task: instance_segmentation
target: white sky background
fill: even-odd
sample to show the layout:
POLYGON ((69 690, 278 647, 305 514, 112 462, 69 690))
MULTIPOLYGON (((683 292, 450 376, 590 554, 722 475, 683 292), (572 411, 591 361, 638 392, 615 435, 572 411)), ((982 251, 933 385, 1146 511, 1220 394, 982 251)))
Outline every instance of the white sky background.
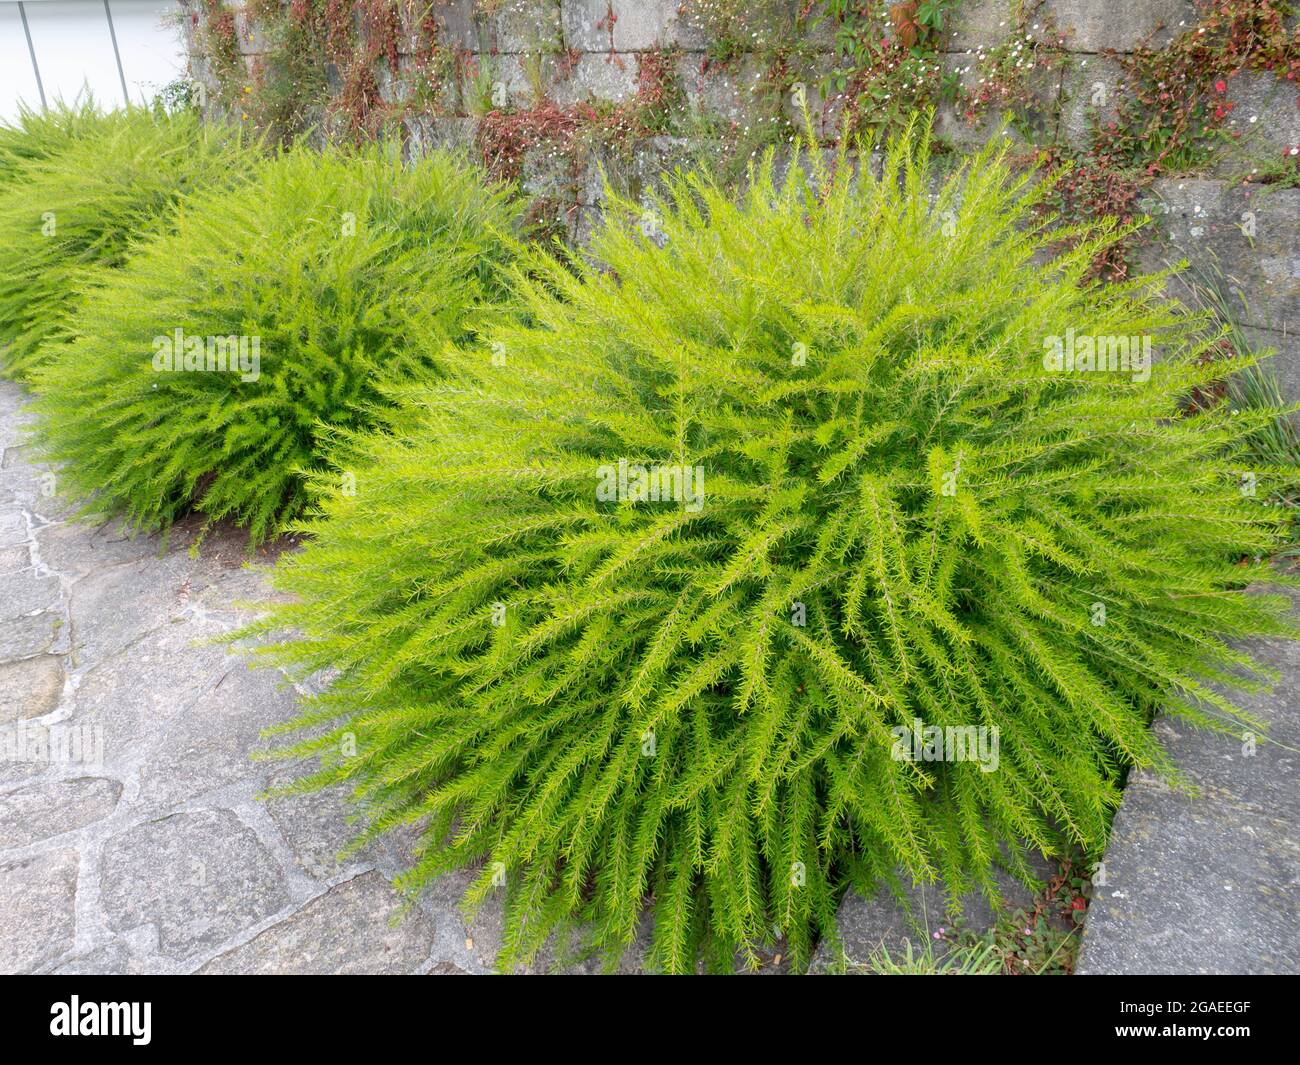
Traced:
MULTIPOLYGON (((25 0, 24 6, 47 101, 74 100, 87 84, 102 108, 120 107, 124 100, 103 0, 25 0)), ((133 102, 151 99, 160 89, 186 72, 179 28, 164 20, 176 7, 165 0, 108 0, 128 91, 133 102)), ((39 109, 40 98, 17 1, 0 0, 0 122, 14 119, 20 99, 39 109)))

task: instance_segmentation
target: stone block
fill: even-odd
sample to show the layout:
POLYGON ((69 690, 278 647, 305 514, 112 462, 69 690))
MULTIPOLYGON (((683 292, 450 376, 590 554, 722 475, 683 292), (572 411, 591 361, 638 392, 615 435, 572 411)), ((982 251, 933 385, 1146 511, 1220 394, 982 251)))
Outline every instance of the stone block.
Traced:
POLYGON ((1293 173, 1299 172, 1297 156, 1289 154, 1294 150, 1300 155, 1300 97, 1297 85, 1269 72, 1244 71, 1226 80, 1223 101, 1234 104, 1222 127, 1233 139, 1224 149, 1214 168, 1214 173, 1219 176, 1240 178, 1270 172, 1283 165, 1293 173))
POLYGON ((562 48, 561 10, 559 0, 505 0, 486 11, 476 0, 441 0, 433 10, 442 32, 440 44, 476 53, 541 51, 556 52, 562 48))
POLYGON ((289 901, 279 868, 252 831, 228 810, 206 810, 179 814, 128 828, 105 842, 101 863, 101 902, 109 927, 121 934, 149 925, 156 931, 159 953, 180 960, 203 950, 217 948, 237 934, 279 912, 289 901))
POLYGON ((60 849, 39 854, 25 860, 0 863, 0 911, 4 916, 5 932, 0 937, 0 972, 9 974, 30 972, 66 953, 74 945, 76 922, 76 896, 79 873, 79 857, 74 849, 60 849))
POLYGON ((138 801, 143 807, 169 807, 218 788, 259 775, 250 760, 255 751, 268 747, 259 739, 262 729, 285 722, 295 714, 296 696, 278 670, 249 668, 241 661, 231 659, 228 670, 212 688, 171 717, 159 741, 140 764, 138 801))
MULTIPOLYGON (((937 107, 934 128, 936 135, 964 148, 976 149, 986 143, 1002 128, 1004 136, 1023 142, 1027 132, 1033 141, 1051 140, 1055 135, 1059 102, 1060 78, 1055 72, 1042 68, 1028 74, 1026 83, 1030 102, 1017 110, 1018 122, 1003 125, 1004 116, 995 101, 975 117, 969 117, 947 103, 937 107)), ((956 77, 967 90, 978 92, 982 80, 978 65, 972 57, 948 55, 938 60, 956 77)))
POLYGON ((1115 119, 1126 88, 1124 67, 1119 61, 1105 56, 1076 56, 1062 75, 1056 140, 1071 148, 1085 150, 1092 142, 1094 128, 1115 119))
POLYGON ((415 155, 439 149, 464 149, 473 147, 477 123, 472 118, 439 117, 412 115, 404 120, 408 138, 408 151, 415 155))
POLYGON ((596 53, 643 51, 678 44, 691 44, 700 39, 688 20, 683 19, 680 9, 687 5, 678 0, 562 0, 563 35, 565 47, 596 53))
MULTIPOLYGON (((1296 246, 1300 225, 1300 189, 1244 186, 1211 179, 1169 178, 1155 182, 1145 206, 1153 217, 1153 236, 1137 250, 1136 261, 1145 271, 1156 270, 1184 258, 1218 268, 1248 299, 1242 318, 1243 324, 1290 335, 1300 330, 1300 247, 1296 246)), ((1172 295, 1187 299, 1186 282, 1175 278, 1169 287, 1172 295)))
POLYGON ((585 53, 579 56, 569 77, 555 85, 551 96, 558 105, 565 106, 580 102, 600 101, 621 102, 633 97, 637 90, 637 60, 635 54, 611 54, 585 53))
POLYGON ((1300 915, 1295 902, 1300 884, 1300 850, 1293 832, 1295 821, 1201 800, 1131 779, 1104 858, 1106 884, 1096 888, 1085 927, 1077 973, 1081 975, 1295 974, 1300 968, 1294 927, 1300 915))
POLYGON ((23 847, 42 840, 73 831, 109 816, 116 806, 122 789, 118 782, 107 778, 84 777, 72 779, 44 782, 5 793, 0 809, 0 849, 23 847))
POLYGON ((434 937, 430 921, 419 908, 403 913, 403 904, 382 876, 372 871, 338 885, 283 920, 259 933, 253 939, 218 956, 199 970, 201 974, 349 974, 392 975, 414 973, 429 956, 434 937))
POLYGON ((55 655, 38 656, 0 665, 0 726, 40 717, 53 711, 58 705, 63 691, 65 676, 63 658, 55 655))
POLYGON ((1022 6, 1022 0, 963 0, 950 15, 948 24, 941 36, 941 47, 944 51, 955 52, 992 48, 1001 44, 1015 31, 1017 24, 1016 10, 1022 6))
MULTIPOLYGON (((1272 639, 1249 641, 1241 648, 1281 673, 1283 681, 1273 692, 1232 694, 1233 701, 1268 727, 1262 737, 1243 730, 1234 736, 1195 729, 1185 720, 1165 718, 1156 723, 1157 736, 1195 793, 1173 788, 1149 772, 1132 772, 1113 827, 1087 919, 1078 968, 1079 974, 1293 974, 1300 970, 1300 942, 1293 932, 1300 914, 1300 844, 1294 828, 1300 819, 1300 801, 1295 786, 1300 763, 1300 692, 1293 681, 1300 666, 1300 643, 1272 639)), ((1286 589, 1295 609, 1300 611, 1300 591, 1286 589)))
POLYGON ((1048 0, 1042 10, 1042 15, 1050 15, 1058 29, 1067 35, 1067 47, 1075 52, 1096 53, 1108 51, 1131 52, 1143 47, 1162 48, 1178 34, 1192 27, 1199 21, 1196 0, 1144 0, 1140 3, 1118 3, 1113 0, 1048 0))

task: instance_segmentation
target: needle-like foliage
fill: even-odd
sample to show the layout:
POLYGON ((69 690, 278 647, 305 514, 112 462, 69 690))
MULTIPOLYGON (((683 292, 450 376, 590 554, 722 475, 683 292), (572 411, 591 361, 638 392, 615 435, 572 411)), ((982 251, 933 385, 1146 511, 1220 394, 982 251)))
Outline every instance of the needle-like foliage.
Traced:
MULTIPOLYGON (((17 165, 10 181, 0 186, 0 373, 24 380, 60 347, 71 312, 104 272, 121 265, 131 245, 166 226, 171 209, 186 194, 211 184, 232 184, 247 175, 253 155, 236 134, 205 127, 194 112, 133 107, 85 124, 84 135, 73 135, 61 149, 17 165)), ((67 122, 67 130, 81 129, 80 122, 67 122)))
POLYGON ((350 155, 297 148, 260 165, 248 184, 198 194, 181 205, 167 232, 140 246, 125 267, 106 277, 77 314, 75 336, 35 378, 41 422, 39 440, 51 458, 67 462, 62 484, 95 514, 123 513, 135 527, 160 529, 191 508, 245 525, 256 544, 296 516, 307 502, 302 471, 321 465, 325 434, 369 425, 384 385, 435 376, 442 346, 463 339, 497 307, 501 267, 510 254, 515 208, 506 193, 460 156, 438 154, 409 165, 382 147, 350 155))
POLYGON ((332 670, 333 685, 284 730, 312 729, 284 753, 322 760, 300 787, 351 786, 373 834, 420 824, 424 843, 399 885, 415 892, 455 866, 482 867, 467 904, 505 892, 504 968, 529 961, 552 935, 577 928, 585 943, 617 958, 651 915, 650 966, 676 973, 749 961, 778 933, 797 966, 832 929, 841 890, 904 875, 991 890, 993 864, 1103 841, 1126 766, 1166 765, 1148 725, 1156 709, 1225 728, 1241 718, 1210 681, 1266 682, 1228 639, 1293 631, 1281 596, 1244 595, 1277 535, 1273 513, 1245 493, 1232 456, 1252 425, 1222 409, 1184 417, 1181 398, 1217 371, 1197 363, 1199 323, 1161 301, 1159 278, 1103 289, 1083 287, 1095 241, 1044 266, 1049 237, 1032 226, 1028 186, 990 149, 932 191, 925 139, 893 145, 879 174, 760 167, 738 204, 704 176, 678 179, 654 210, 616 200, 592 250, 601 267, 536 261, 515 277, 529 317, 496 333, 493 352, 462 351, 455 381, 419 391, 383 434, 351 441, 357 494, 329 493, 304 551, 283 558, 276 582, 293 596, 249 631, 294 633, 264 652, 293 670, 332 670), (1055 372, 1043 362, 1057 336, 1152 337, 1164 359, 1149 372, 1055 372), (976 760, 943 743, 935 760, 901 742, 921 726, 976 731, 998 756, 976 760))
POLYGON ((16 121, 0 123, 0 186, 7 185, 24 163, 55 156, 78 139, 97 133, 121 117, 125 112, 100 112, 90 95, 77 98, 71 105, 61 100, 48 109, 34 110, 21 103, 16 121))

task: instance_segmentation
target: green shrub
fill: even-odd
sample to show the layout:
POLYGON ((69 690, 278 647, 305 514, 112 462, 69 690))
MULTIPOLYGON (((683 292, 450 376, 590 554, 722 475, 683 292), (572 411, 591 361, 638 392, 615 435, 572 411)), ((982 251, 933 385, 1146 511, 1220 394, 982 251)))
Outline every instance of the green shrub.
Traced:
POLYGON ((39 439, 52 458, 68 462, 62 482, 95 513, 122 513, 145 530, 164 527, 191 507, 247 525, 256 544, 305 507, 302 470, 320 464, 324 433, 366 426, 386 383, 432 376, 443 344, 464 339, 497 297, 499 265, 507 258, 514 207, 461 157, 438 155, 407 167, 379 149, 353 156, 296 149, 261 165, 249 184, 198 194, 180 206, 170 231, 140 246, 124 268, 108 275, 79 311, 76 337, 35 378, 43 421, 39 439), (190 361, 169 370, 171 354, 199 344, 205 368, 223 337, 244 345, 242 366, 209 371, 190 361))
POLYGON ((252 161, 248 149, 228 133, 206 129, 193 113, 131 108, 89 124, 85 135, 72 136, 60 151, 22 163, 0 191, 0 368, 8 377, 25 378, 56 349, 71 310, 104 269, 120 266, 131 244, 165 225, 169 210, 187 193, 211 183, 229 184, 245 176, 252 161))
POLYGON ((1196 362, 1198 322, 1159 300, 1160 277, 1103 289, 1082 287, 1096 240, 1044 267, 1036 257, 1052 238, 1032 228, 1025 184, 990 150, 928 195, 928 151, 906 140, 889 150, 883 178, 757 172, 739 206, 703 177, 678 180, 656 210, 616 202, 592 249, 604 269, 536 263, 515 278, 529 318, 493 334, 496 357, 460 352, 455 382, 422 390, 384 434, 350 440, 357 494, 329 493, 304 551, 282 558, 276 584, 292 596, 246 634, 294 633, 263 652, 292 671, 332 670, 333 685, 282 731, 314 729, 281 753, 321 760, 299 789, 346 783, 367 819, 362 841, 403 824, 421 825, 423 844, 398 886, 415 891, 454 866, 482 865, 467 906, 505 885, 504 968, 528 961, 553 933, 617 957, 652 911, 651 966, 675 972, 748 960, 780 930, 788 956, 803 966, 848 883, 867 889, 902 873, 995 892, 989 869, 1002 861, 1023 877, 1026 852, 1100 847, 1128 765, 1168 767, 1148 724, 1157 708, 1226 729, 1243 718, 1209 681, 1264 685, 1268 676, 1224 640, 1253 633, 1292 634, 1283 597, 1242 595, 1276 538, 1273 513, 1241 493, 1232 456, 1252 423, 1223 409, 1180 418, 1180 398, 1216 371, 1196 362), (1050 372, 1051 336, 1153 336, 1166 358, 1145 373, 1050 372), (975 734, 997 757, 929 762, 905 740, 918 719, 926 727, 998 730, 975 734), (661 502, 639 499, 640 467, 703 492, 659 480, 661 502))
POLYGON ((70 105, 60 101, 48 109, 37 111, 22 105, 16 123, 0 123, 0 187, 8 184, 23 165, 34 160, 46 159, 56 155, 78 139, 96 134, 114 122, 121 112, 100 113, 91 98, 85 97, 70 105))

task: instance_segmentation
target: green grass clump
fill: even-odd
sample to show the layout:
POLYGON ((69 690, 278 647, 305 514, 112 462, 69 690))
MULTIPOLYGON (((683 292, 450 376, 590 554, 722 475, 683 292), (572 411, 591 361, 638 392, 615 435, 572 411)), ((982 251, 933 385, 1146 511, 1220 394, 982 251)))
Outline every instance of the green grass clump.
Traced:
POLYGON ((34 160, 46 159, 58 154, 79 139, 96 134, 112 124, 123 112, 101 112, 87 95, 70 104, 60 101, 50 108, 37 111, 21 104, 17 120, 12 123, 0 123, 0 187, 9 184, 23 165, 34 160))
POLYGON ((1102 845, 1127 766, 1168 766, 1148 723, 1157 708, 1207 726, 1239 729, 1240 711, 1209 682, 1265 685, 1268 676, 1226 641, 1256 633, 1295 635, 1284 597, 1244 595, 1278 533, 1273 513, 1240 491, 1236 454, 1259 420, 1218 409, 1181 417, 1183 397, 1220 371, 1198 363, 1197 321, 1160 299, 1160 276, 1101 289, 1082 285, 1102 233, 1047 266, 1039 260, 1058 235, 1034 228, 1030 185, 989 148, 932 194, 925 142, 901 140, 886 153, 883 175, 759 168, 738 205, 705 176, 678 179, 655 209, 616 200, 591 249, 600 267, 535 261, 515 276, 527 316, 492 333, 493 352, 461 351, 448 383, 420 390, 384 434, 349 440, 358 492, 328 491, 304 551, 282 558, 276 586, 292 595, 247 634, 292 633, 263 653, 293 671, 334 670, 334 683, 283 731, 313 730, 282 753, 321 759, 299 787, 349 786, 373 835, 418 824, 423 844, 398 886, 415 891, 457 866, 481 869, 466 904, 504 891, 503 968, 529 961, 554 933, 617 959, 650 913, 650 966, 675 973, 753 963, 776 934, 796 967, 832 929, 844 886, 868 889, 897 874, 995 893, 995 862, 1025 877, 1026 847, 1053 854, 1102 845), (1151 336, 1164 359, 1144 372, 1054 372, 1045 361, 1057 336, 1151 336), (899 743, 918 720, 926 727, 981 730, 999 757, 927 761, 899 743), (659 470, 660 500, 639 495, 637 467, 659 470))
POLYGON ((299 148, 261 164, 248 184, 198 194, 180 206, 168 231, 139 246, 125 267, 106 276, 78 313, 74 338, 34 377, 42 423, 38 440, 51 458, 68 463, 61 481, 94 514, 123 513, 135 527, 160 529, 191 508, 247 526, 253 544, 272 534, 307 505, 302 471, 322 466, 325 435, 368 425, 385 385, 435 375, 442 346, 465 339, 495 304, 515 213, 504 191, 488 186, 484 175, 458 156, 437 155, 407 166, 383 149, 348 155, 299 148), (208 363, 221 350, 206 338, 244 345, 244 362, 208 363), (170 368, 170 354, 200 344, 200 359, 170 368))
POLYGON ((70 316, 85 292, 96 284, 106 270, 120 266, 132 244, 165 227, 171 209, 187 194, 211 184, 231 184, 246 177, 254 157, 236 135, 206 128, 194 113, 132 108, 113 114, 51 155, 26 161, 0 190, 0 372, 23 381, 59 348, 70 316))
POLYGON ((956 948, 938 958, 933 947, 929 942, 917 949, 907 940, 902 951, 895 954, 881 945, 866 964, 853 971, 865 975, 969 975, 978 976, 1002 974, 1002 967, 994 946, 987 943, 956 948))

